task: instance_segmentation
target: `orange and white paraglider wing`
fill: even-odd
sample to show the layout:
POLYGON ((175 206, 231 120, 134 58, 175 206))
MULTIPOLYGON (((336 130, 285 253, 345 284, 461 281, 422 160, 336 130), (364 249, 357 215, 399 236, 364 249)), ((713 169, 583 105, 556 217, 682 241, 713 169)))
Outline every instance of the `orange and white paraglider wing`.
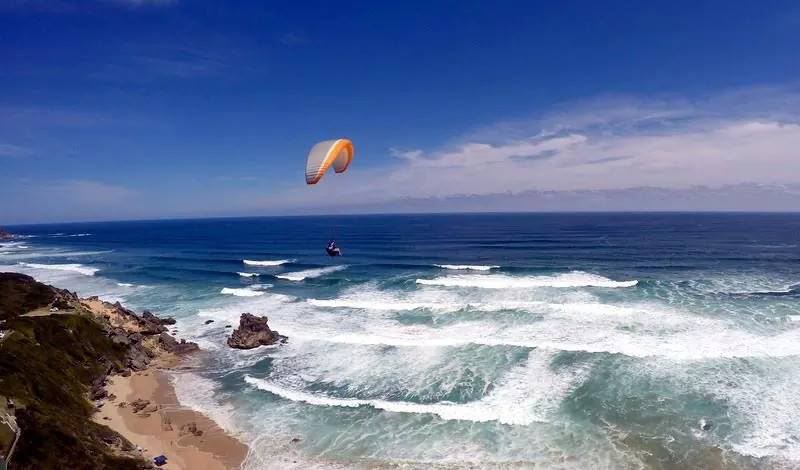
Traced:
POLYGON ((311 149, 308 155, 305 175, 307 184, 312 185, 319 181, 331 165, 337 174, 346 171, 352 160, 354 155, 354 148, 352 142, 347 139, 337 139, 320 142, 314 145, 311 149))

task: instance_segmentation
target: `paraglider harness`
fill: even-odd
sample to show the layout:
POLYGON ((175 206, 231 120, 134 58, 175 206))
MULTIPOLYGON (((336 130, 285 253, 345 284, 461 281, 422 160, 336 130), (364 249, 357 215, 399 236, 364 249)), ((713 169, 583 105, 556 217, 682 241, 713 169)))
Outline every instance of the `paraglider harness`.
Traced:
POLYGON ((341 256, 341 252, 340 248, 336 247, 335 241, 331 240, 327 245, 326 247, 326 251, 329 256, 333 257, 337 256, 341 256))

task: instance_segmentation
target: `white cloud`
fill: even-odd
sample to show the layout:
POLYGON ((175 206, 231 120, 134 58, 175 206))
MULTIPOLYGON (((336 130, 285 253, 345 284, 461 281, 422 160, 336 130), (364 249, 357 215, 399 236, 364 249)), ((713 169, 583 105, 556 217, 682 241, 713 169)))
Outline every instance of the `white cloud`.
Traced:
POLYGON ((641 187, 676 189, 698 186, 717 187, 742 184, 800 184, 800 105, 800 94, 792 89, 760 88, 727 92, 700 99, 666 98, 655 100, 644 100, 631 97, 607 97, 559 106, 554 111, 527 121, 492 125, 463 138, 459 144, 428 151, 391 149, 390 154, 397 157, 389 167, 359 171, 357 160, 345 179, 332 176, 323 180, 317 188, 287 192, 275 198, 296 206, 320 204, 333 200, 345 203, 364 201, 387 201, 412 198, 440 198, 540 191, 618 190, 641 187))

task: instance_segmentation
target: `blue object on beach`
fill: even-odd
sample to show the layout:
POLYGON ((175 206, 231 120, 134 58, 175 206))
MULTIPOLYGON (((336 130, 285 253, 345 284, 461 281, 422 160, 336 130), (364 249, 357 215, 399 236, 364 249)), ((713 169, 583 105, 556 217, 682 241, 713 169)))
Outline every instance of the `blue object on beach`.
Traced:
POLYGON ((164 455, 160 455, 154 458, 154 462, 156 466, 161 466, 166 464, 167 462, 167 457, 164 455))

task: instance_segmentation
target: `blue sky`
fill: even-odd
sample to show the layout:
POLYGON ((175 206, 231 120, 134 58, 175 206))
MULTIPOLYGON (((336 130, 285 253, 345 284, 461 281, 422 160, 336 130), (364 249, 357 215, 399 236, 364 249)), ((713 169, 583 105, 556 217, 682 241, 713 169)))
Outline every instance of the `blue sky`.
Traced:
MULTIPOLYGON (((409 201, 436 200, 437 210, 449 210, 449 201, 472 200, 471 210, 482 210, 482 198, 546 193, 556 210, 563 194, 659 188, 690 193, 700 187, 729 189, 734 210, 740 185, 797 193, 800 182, 800 7, 795 1, 643 2, 226 2, 195 0, 3 0, 0 11, 0 223, 135 218, 397 210, 409 201), (342 136, 353 139, 357 154, 351 171, 308 189, 303 182, 304 158, 313 142, 342 136)), ((699 209, 685 198, 665 202, 667 209, 699 209)), ((777 209, 766 195, 759 209, 777 209)))

